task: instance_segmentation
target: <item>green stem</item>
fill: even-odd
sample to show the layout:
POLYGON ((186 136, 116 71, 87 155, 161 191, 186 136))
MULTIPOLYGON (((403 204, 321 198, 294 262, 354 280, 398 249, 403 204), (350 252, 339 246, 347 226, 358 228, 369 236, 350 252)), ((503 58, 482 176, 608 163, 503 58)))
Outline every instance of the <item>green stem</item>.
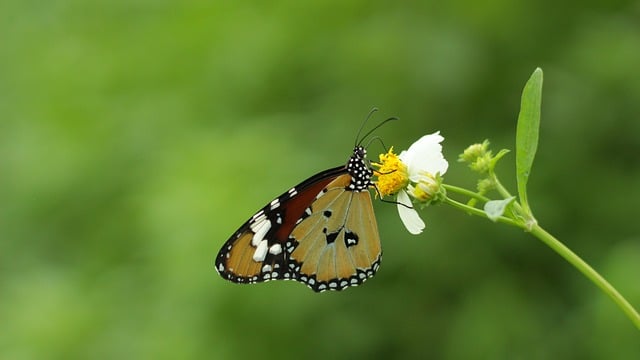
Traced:
MULTIPOLYGON (((530 211, 531 210, 525 210, 523 206, 517 201, 515 201, 511 204, 515 212, 516 215, 523 219, 525 226, 525 231, 532 231, 533 226, 537 225, 537 222, 530 211)), ((496 187, 496 190, 506 199, 512 196, 508 190, 502 185, 495 173, 491 173, 490 175, 496 187)))
MULTIPOLYGON (((596 271, 582 259, 557 239, 542 228, 534 221, 528 223, 526 218, 520 220, 502 216, 497 221, 521 228, 529 232, 543 242, 566 260, 590 280, 614 301, 634 324, 640 330, 640 315, 628 301, 605 279, 596 271)), ((483 210, 461 203, 446 196, 443 202, 470 214, 488 218, 486 214, 483 210)), ((463 195, 485 202, 490 200, 476 193, 466 189, 450 185, 442 184, 448 192, 457 193, 463 195)), ((514 202, 516 208, 516 212, 523 216, 527 217, 518 203, 514 202)), ((503 191, 498 191, 504 196, 510 195, 507 190, 497 181, 498 186, 503 191)))
MULTIPOLYGON (((473 215, 481 216, 488 219, 487 214, 483 210, 473 207, 467 205, 454 200, 448 197, 446 197, 443 202, 473 215)), ((499 222, 505 223, 514 226, 518 227, 522 227, 521 223, 506 217, 502 216, 497 219, 498 223, 499 222)))
POLYGON ((491 200, 475 192, 468 190, 467 189, 455 186, 446 184, 442 184, 442 186, 448 191, 446 192, 451 192, 466 196, 472 198, 476 199, 483 202, 487 202, 491 200))
POLYGON ((597 286, 617 304, 638 329, 640 329, 640 315, 626 299, 605 279, 596 271, 577 255, 553 236, 540 227, 536 223, 529 232, 535 236, 551 248, 576 268, 597 286))
POLYGON ((494 173, 491 173, 490 176, 496 187, 496 190, 502 195, 504 199, 510 198, 512 196, 509 192, 501 183, 497 177, 494 173))

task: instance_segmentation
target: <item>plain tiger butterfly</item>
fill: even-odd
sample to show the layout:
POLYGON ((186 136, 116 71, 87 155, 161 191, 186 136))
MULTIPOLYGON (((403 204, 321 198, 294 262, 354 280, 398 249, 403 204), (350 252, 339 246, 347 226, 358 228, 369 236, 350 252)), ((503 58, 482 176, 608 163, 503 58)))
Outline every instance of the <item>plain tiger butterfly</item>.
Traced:
MULTIPOLYGON (((375 274, 379 267, 382 253, 378 229, 369 189, 376 186, 372 181, 373 171, 366 159, 366 150, 361 142, 376 129, 388 121, 397 119, 390 118, 376 126, 355 143, 353 151, 346 164, 320 172, 288 190, 262 208, 248 220, 228 239, 219 252, 215 261, 216 270, 223 278, 236 283, 255 283, 273 280, 294 280, 305 284, 314 291, 339 290, 359 285, 375 274)), ((373 109, 367 119, 377 110, 373 109)))

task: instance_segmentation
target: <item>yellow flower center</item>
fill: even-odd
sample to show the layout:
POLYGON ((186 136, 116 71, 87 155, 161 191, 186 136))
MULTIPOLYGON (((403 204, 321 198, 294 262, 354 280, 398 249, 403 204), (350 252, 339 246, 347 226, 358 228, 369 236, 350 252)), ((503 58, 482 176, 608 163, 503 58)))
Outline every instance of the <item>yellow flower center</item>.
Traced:
POLYGON ((379 155, 379 163, 373 163, 372 165, 376 167, 375 174, 377 177, 376 186, 382 197, 396 193, 400 190, 408 186, 409 180, 406 166, 393 151, 393 147, 391 147, 387 153, 379 155))

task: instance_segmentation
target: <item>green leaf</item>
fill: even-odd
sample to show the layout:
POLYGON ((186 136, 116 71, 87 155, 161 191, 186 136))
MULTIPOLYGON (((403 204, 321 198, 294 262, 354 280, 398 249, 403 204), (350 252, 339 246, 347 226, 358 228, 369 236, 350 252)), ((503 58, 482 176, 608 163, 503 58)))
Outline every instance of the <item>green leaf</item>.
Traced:
POLYGON ((506 199, 500 200, 492 200, 487 202, 484 206, 484 210, 488 217, 491 221, 496 222, 499 217, 503 215, 508 205, 512 203, 516 199, 513 196, 506 199))
POLYGON ((526 188, 537 148, 538 143, 539 131, 543 73, 540 68, 536 68, 524 87, 521 99, 521 106, 517 124, 516 139, 516 169, 518 192, 521 204, 524 211, 527 215, 532 216, 527 197, 526 188))
POLYGON ((492 158, 490 166, 490 171, 493 172, 498 162, 499 161, 500 161, 503 156, 510 152, 510 150, 506 149, 501 149, 497 155, 492 158))

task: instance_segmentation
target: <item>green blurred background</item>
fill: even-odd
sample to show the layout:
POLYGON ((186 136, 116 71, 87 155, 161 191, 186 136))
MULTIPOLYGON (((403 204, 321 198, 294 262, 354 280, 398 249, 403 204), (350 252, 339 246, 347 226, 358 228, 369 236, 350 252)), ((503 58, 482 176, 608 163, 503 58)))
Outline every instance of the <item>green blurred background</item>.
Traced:
MULTIPOLYGON (((528 234, 441 206, 424 210, 427 229, 421 236, 409 236, 397 217, 395 205, 375 203, 385 255, 378 275, 360 287, 337 293, 316 294, 297 283, 281 282, 239 287, 220 279, 212 266, 220 245, 257 209, 310 174, 346 162, 360 123, 374 105, 381 109, 374 122, 395 115, 402 119, 377 131, 387 144, 402 150, 422 135, 439 129, 445 137, 444 151, 451 164, 446 182, 473 188, 476 178, 455 159, 466 146, 489 137, 495 149, 512 148, 521 89, 537 65, 545 71, 540 147, 530 182, 530 196, 538 221, 605 275, 636 307, 640 307, 640 56, 640 3, 636 1, 471 1, 394 3, 355 1, 255 3, 194 1, 172 2, 136 1, 4 1, 0 3, 0 355, 2 359, 136 358, 163 359, 323 358, 546 359, 640 359, 640 333, 607 297, 552 251, 528 234)), ((510 153, 499 167, 504 181, 513 187, 513 157, 510 153)), ((373 155, 383 150, 376 142, 369 149, 373 155)))

